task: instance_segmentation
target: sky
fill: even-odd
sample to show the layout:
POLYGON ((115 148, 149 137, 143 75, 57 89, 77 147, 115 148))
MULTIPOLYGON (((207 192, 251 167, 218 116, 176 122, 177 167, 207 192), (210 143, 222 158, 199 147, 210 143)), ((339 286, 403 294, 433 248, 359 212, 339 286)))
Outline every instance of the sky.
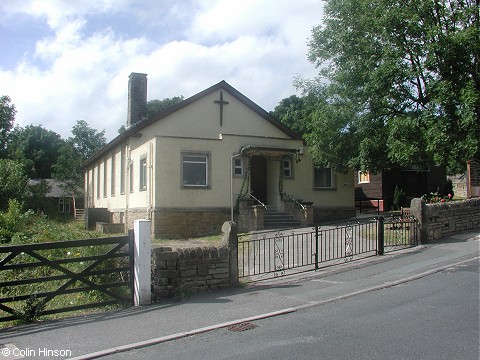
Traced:
POLYGON ((293 85, 295 77, 314 78, 318 71, 307 59, 308 43, 313 27, 320 24, 323 17, 322 0, 53 0, 0 0, 0 96, 8 94, 17 111, 15 125, 23 127, 30 124, 40 125, 59 134, 65 139, 71 136, 71 130, 77 120, 86 120, 92 128, 105 132, 108 141, 114 138, 122 125, 126 125, 128 75, 133 72, 148 73, 148 100, 169 98, 182 95, 187 98, 223 80, 235 88, 267 111, 271 111, 282 99, 294 94, 300 95, 293 85))

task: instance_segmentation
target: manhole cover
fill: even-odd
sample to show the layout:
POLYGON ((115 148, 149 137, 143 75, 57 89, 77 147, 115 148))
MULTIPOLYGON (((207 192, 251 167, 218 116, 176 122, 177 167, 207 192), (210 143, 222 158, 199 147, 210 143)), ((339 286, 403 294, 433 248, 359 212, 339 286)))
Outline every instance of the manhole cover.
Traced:
POLYGON ((246 323, 242 323, 233 325, 229 327, 228 328, 229 331, 237 332, 241 332, 255 328, 257 325, 247 322, 246 323))

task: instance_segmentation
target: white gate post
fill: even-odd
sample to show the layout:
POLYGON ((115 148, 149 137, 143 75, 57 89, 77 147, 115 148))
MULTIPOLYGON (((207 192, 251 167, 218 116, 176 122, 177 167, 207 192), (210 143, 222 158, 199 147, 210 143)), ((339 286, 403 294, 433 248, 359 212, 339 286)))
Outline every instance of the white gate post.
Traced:
POLYGON ((134 304, 135 306, 151 304, 151 242, 150 221, 146 220, 135 220, 134 225, 134 304))

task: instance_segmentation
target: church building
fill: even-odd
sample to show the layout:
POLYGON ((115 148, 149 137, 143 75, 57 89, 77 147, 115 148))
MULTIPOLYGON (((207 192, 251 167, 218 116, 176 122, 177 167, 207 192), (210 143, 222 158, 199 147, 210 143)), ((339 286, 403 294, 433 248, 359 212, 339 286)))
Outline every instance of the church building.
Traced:
POLYGON ((272 221, 281 214, 286 214, 297 226, 309 226, 321 220, 355 216, 353 172, 335 173, 332 169, 316 167, 307 147, 299 136, 226 82, 222 81, 150 118, 146 118, 147 94, 147 74, 133 73, 129 77, 127 129, 84 163, 86 216, 102 213, 102 221, 125 224, 125 230, 132 228, 134 219, 150 219, 152 224, 152 236, 156 238, 186 238, 220 233, 223 222, 234 219, 242 231, 258 230, 270 227, 287 227, 286 223, 272 221))

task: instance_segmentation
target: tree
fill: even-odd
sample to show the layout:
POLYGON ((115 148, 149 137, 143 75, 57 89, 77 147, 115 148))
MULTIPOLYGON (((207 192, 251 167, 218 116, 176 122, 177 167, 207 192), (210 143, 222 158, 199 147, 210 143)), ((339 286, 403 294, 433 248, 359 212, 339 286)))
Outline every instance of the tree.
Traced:
POLYGON ((8 159, 0 159, 0 210, 5 210, 8 206, 9 200, 14 199, 20 202, 24 200, 27 194, 27 189, 28 179, 21 163, 8 159))
POLYGON ((59 154, 57 160, 53 167, 53 177, 63 183, 61 187, 65 194, 74 195, 78 195, 79 191, 83 188, 83 182, 82 163, 106 145, 105 131, 99 132, 89 126, 87 122, 83 120, 79 120, 73 127, 71 132, 73 136, 68 139, 59 150, 59 154))
POLYGON ((12 133, 10 142, 8 146, 10 158, 22 163, 27 172, 27 175, 31 178, 47 179, 52 177, 52 167, 56 162, 60 148, 64 142, 60 135, 53 131, 45 129, 40 125, 29 125, 24 128, 15 128, 12 133))
POLYGON ((170 98, 165 98, 162 100, 157 99, 148 101, 147 104, 147 116, 149 120, 157 114, 164 111, 168 108, 177 104, 183 101, 185 97, 181 96, 170 98))
POLYGON ((10 133, 13 127, 16 112, 15 107, 11 102, 11 99, 7 96, 1 96, 0 99, 0 158, 4 158, 9 138, 10 133))
POLYGON ((299 134, 303 136, 307 131, 307 125, 305 119, 306 101, 306 97, 300 97, 293 95, 289 97, 281 100, 279 104, 269 113, 281 122, 299 134))
POLYGON ((309 44, 309 58, 319 69, 319 78, 313 81, 300 80, 297 84, 307 93, 322 94, 319 102, 321 109, 309 114, 308 121, 327 127, 319 129, 308 138, 316 150, 317 161, 326 165, 347 164, 362 169, 376 171, 397 166, 447 164, 451 173, 463 167, 466 161, 480 153, 480 21, 478 0, 407 0, 403 1, 379 0, 327 0, 325 8, 325 19, 323 25, 314 28, 309 44), (351 134, 350 139, 355 142, 347 151, 340 153, 340 158, 329 158, 322 153, 332 133, 341 138, 346 134, 351 134))
POLYGON ((98 132, 96 129, 91 128, 85 120, 78 120, 71 130, 73 136, 69 139, 81 156, 83 161, 87 160, 89 158, 98 151, 104 146, 106 145, 105 131, 98 132))
POLYGON ((82 189, 83 177, 81 166, 85 159, 80 153, 71 139, 68 139, 60 149, 58 158, 53 167, 53 178, 59 180, 63 183, 62 190, 68 194, 74 194, 78 193, 78 188, 82 189))

